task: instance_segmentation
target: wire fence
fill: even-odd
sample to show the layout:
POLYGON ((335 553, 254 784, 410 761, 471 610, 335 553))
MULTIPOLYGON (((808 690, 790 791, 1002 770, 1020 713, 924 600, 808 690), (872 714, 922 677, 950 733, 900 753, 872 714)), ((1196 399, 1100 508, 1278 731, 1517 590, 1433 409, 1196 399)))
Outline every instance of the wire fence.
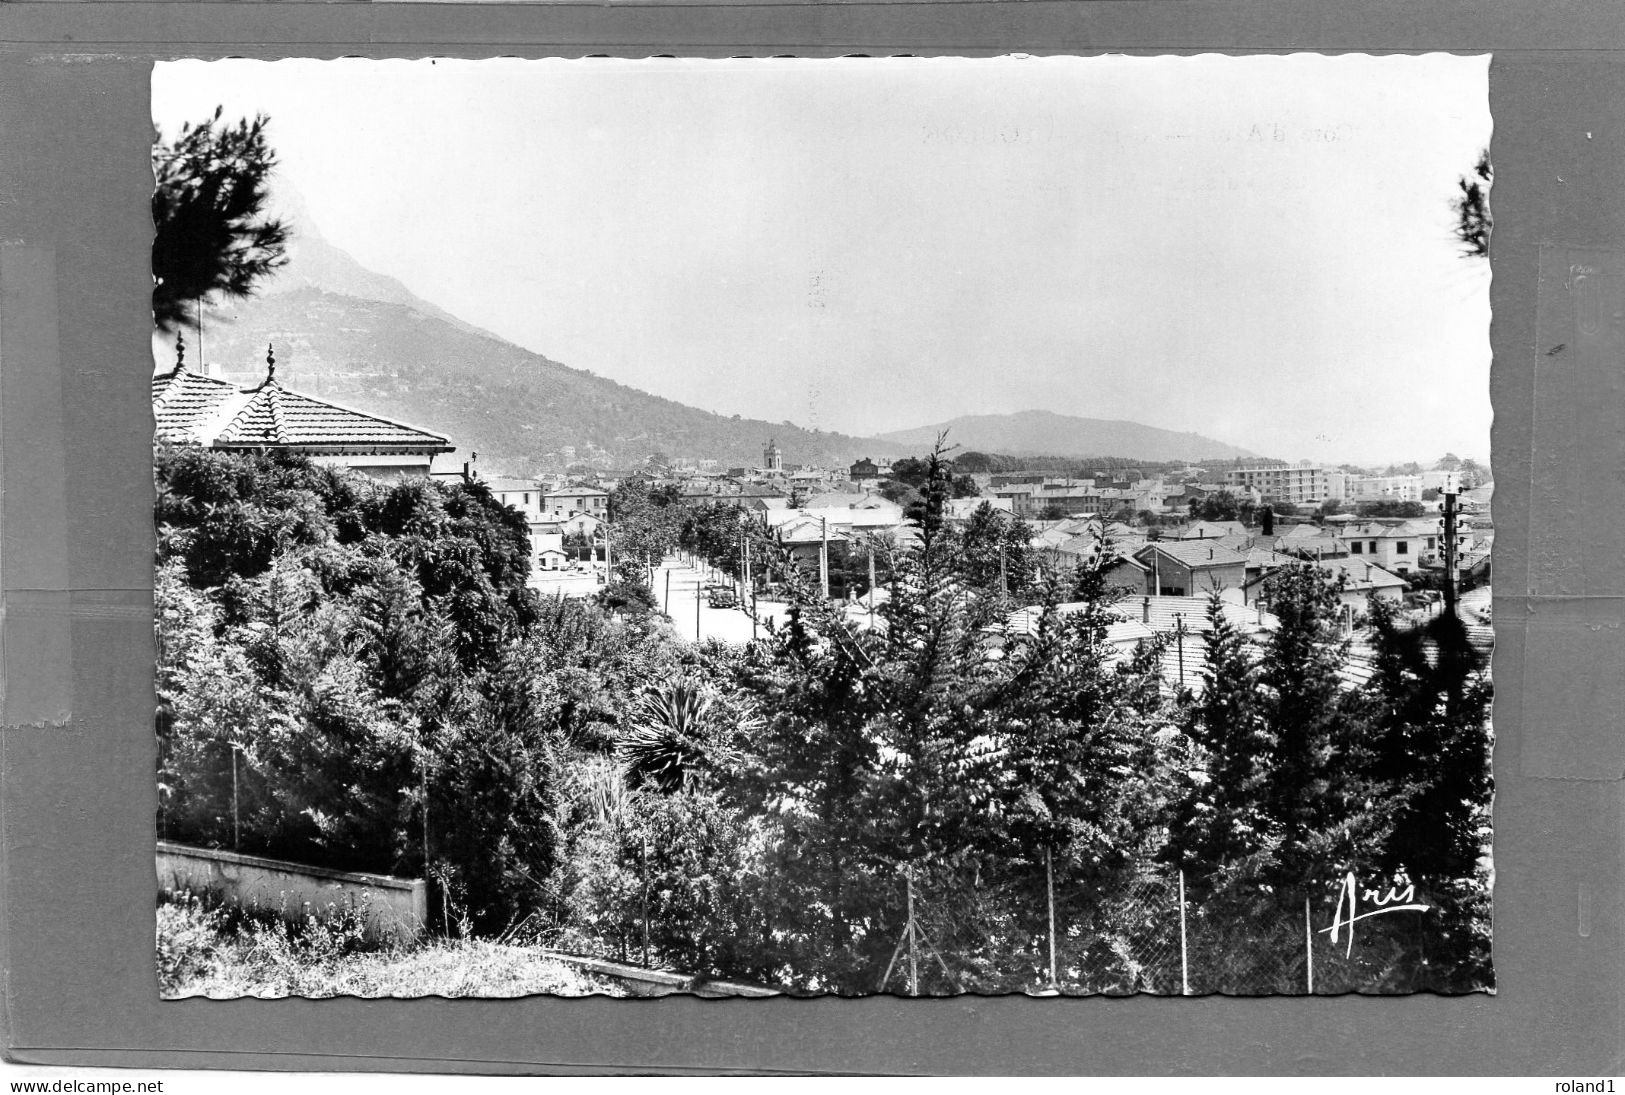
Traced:
MULTIPOLYGON (((1480 992, 1494 987, 1488 952, 1487 891, 1467 884, 1450 893, 1420 893, 1385 883, 1378 888, 1350 878, 1291 893, 1251 881, 1216 881, 1168 868, 1070 878, 1040 862, 1026 877, 1007 875, 992 883, 948 868, 901 873, 868 892, 879 901, 869 944, 835 963, 847 973, 838 992, 950 995, 966 992, 1084 995, 1316 995, 1480 992)), ((640 902, 640 890, 630 882, 621 888, 616 914, 553 944, 565 950, 771 981, 794 991, 827 991, 818 972, 832 957, 817 947, 799 950, 785 941, 789 924, 762 927, 747 909, 727 922, 705 915, 668 922, 673 910, 640 902)))
MULTIPOLYGON (((1482 969, 1468 961, 1474 948, 1463 936, 1461 909, 1451 908, 1448 896, 1415 894, 1386 884, 1376 889, 1353 880, 1297 894, 1233 886, 1215 893, 1176 870, 1134 876, 1125 881, 1060 888, 1053 896, 1054 918, 1034 932, 1028 917, 1032 973, 1028 988, 1071 995, 1111 994, 1236 995, 1457 992, 1490 988, 1486 937, 1482 969)), ((933 899, 921 897, 922 922, 932 923, 931 938, 953 938, 949 915, 932 915, 933 899)), ((965 955, 944 952, 947 968, 965 955)), ((983 983, 982 989, 1016 987, 983 983)))

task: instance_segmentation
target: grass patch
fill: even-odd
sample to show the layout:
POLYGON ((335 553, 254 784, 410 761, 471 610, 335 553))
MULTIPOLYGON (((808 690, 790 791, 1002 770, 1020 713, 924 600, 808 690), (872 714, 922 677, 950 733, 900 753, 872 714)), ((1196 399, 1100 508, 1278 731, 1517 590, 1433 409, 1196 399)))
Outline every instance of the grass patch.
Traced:
POLYGON ((339 910, 333 917, 292 923, 278 917, 251 915, 196 894, 162 899, 157 910, 157 971, 162 999, 262 997, 514 997, 538 994, 623 996, 624 991, 528 947, 485 940, 439 938, 406 945, 367 941, 361 929, 365 918, 356 910, 339 910))

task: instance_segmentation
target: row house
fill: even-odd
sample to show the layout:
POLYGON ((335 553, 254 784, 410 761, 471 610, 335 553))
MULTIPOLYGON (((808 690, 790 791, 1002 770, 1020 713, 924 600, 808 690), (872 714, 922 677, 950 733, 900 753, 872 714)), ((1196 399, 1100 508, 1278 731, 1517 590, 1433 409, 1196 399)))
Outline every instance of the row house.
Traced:
POLYGON ((579 514, 585 514, 602 520, 608 517, 608 492, 594 487, 564 487, 547 493, 543 505, 545 515, 555 520, 571 518, 579 514))
POLYGON ((1103 494, 1091 486, 1081 485, 1044 483, 1033 496, 1033 505, 1039 514, 1056 509, 1067 516, 1101 513, 1104 502, 1103 494))
POLYGON ((990 492, 994 497, 1000 500, 1017 516, 1030 517, 1036 515, 1035 497, 1039 486, 1034 483, 1010 483, 992 486, 990 492))

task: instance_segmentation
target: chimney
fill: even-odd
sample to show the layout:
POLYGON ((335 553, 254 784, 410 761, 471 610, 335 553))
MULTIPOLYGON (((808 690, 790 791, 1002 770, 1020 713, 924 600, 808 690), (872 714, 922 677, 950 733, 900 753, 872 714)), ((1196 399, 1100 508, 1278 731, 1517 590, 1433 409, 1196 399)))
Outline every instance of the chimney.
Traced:
POLYGON ((1150 597, 1148 596, 1143 599, 1142 612, 1142 623, 1150 624, 1150 597))

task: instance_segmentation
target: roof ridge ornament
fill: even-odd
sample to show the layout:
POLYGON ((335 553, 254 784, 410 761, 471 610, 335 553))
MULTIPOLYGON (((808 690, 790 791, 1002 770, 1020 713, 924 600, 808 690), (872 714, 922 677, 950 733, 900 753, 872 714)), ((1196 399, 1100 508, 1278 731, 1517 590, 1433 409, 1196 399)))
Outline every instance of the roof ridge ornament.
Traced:
POLYGON ((274 344, 268 342, 266 359, 267 365, 267 371, 266 384, 275 382, 275 372, 276 362, 274 354, 274 344))
POLYGON ((185 371, 185 354, 184 329, 177 331, 176 346, 176 362, 174 370, 175 375, 185 371))

